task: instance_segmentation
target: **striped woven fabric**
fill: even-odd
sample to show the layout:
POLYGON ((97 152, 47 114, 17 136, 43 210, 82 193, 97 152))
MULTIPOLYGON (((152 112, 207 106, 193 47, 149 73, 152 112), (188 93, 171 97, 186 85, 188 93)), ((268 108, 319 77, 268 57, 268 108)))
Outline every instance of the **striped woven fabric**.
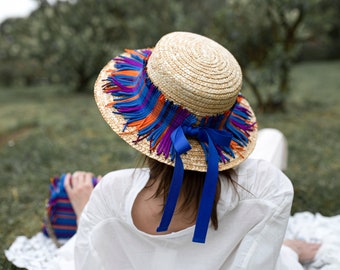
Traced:
MULTIPOLYGON (((66 191, 64 187, 64 182, 66 174, 63 174, 59 177, 52 177, 49 190, 49 198, 46 207, 46 217, 43 224, 42 231, 45 235, 52 238, 57 238, 53 240, 70 239, 75 233, 77 229, 77 225, 76 216, 69 199, 66 191)), ((97 180, 93 177, 93 183, 94 187, 97 184, 97 180)))

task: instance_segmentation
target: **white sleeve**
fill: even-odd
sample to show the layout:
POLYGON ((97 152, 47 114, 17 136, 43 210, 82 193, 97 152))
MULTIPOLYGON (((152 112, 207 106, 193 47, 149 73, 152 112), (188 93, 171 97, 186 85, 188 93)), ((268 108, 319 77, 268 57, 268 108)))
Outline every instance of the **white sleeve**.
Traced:
POLYGON ((109 179, 105 176, 96 187, 93 191, 91 195, 90 199, 83 212, 81 216, 76 236, 75 251, 75 268, 83 270, 94 270, 92 269, 100 270, 104 269, 104 268, 94 247, 91 238, 93 229, 98 225, 104 220, 108 218, 112 217, 112 211, 108 207, 109 203, 107 202, 105 197, 103 196, 104 192, 107 188, 105 184, 109 179))
POLYGON ((293 196, 293 187, 289 179, 276 167, 265 161, 256 161, 257 164, 256 177, 249 187, 249 189, 262 204, 267 206, 267 209, 271 209, 265 217, 261 226, 255 226, 242 241, 251 243, 244 261, 242 269, 259 269, 282 270, 300 270, 302 269, 296 257, 289 255, 286 249, 281 253, 281 249, 290 213, 293 196))

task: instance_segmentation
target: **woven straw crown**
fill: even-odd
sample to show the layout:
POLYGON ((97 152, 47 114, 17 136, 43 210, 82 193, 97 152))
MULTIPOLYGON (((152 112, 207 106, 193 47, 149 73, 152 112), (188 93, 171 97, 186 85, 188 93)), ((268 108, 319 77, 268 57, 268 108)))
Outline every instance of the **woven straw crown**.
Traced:
POLYGON ((163 36, 156 45, 150 58, 147 65, 147 72, 152 82, 160 89, 167 99, 186 108, 195 115, 203 117, 209 115, 214 115, 223 113, 232 107, 241 88, 242 80, 242 73, 239 65, 231 53, 219 44, 208 38, 195 34, 189 34, 185 32, 177 32, 163 36))
MULTIPOLYGON (((219 124, 209 126, 218 129, 225 124, 226 130, 230 128, 234 135, 231 144, 232 151, 219 152, 223 156, 218 165, 218 170, 224 170, 236 166, 249 156, 255 145, 257 131, 255 116, 250 106, 245 98, 239 96, 242 80, 241 68, 231 53, 222 46, 210 39, 196 34, 184 32, 174 32, 164 36, 159 40, 154 49, 148 49, 132 51, 130 50, 110 61, 101 71, 96 82, 94 92, 97 105, 105 120, 118 135, 134 148, 146 155, 163 163, 174 166, 174 160, 167 153, 172 150, 169 132, 193 117, 197 119, 192 126, 205 126, 204 122, 209 123, 219 119, 219 124), (157 98, 153 109, 148 111, 141 107, 152 103, 157 98), (167 151, 159 150, 160 142, 166 140, 167 151), (157 124, 145 126, 150 119, 156 120, 157 124), (188 116, 177 119, 176 111, 188 116), (249 114, 242 119, 230 119, 244 114, 249 114), (155 137, 153 133, 162 133, 162 138, 155 137), (162 114, 165 107, 169 108, 166 113, 162 114), (173 112, 173 120, 167 121, 173 112), (247 125, 246 129, 242 130, 241 125, 247 125), (130 91, 134 92, 133 96, 130 91)), ((188 138, 192 149, 181 156, 185 170, 207 171, 206 153, 201 142, 194 138, 188 138)))

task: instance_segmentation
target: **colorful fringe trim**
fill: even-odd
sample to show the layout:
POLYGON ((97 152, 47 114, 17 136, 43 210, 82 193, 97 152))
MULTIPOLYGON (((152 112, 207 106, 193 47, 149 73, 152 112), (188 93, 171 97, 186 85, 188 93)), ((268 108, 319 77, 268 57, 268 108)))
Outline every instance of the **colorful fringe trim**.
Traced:
POLYGON ((206 238, 218 180, 218 162, 229 162, 231 158, 235 158, 235 151, 241 156, 243 148, 247 146, 250 134, 255 123, 251 123, 251 114, 249 110, 241 105, 243 97, 239 95, 233 107, 223 114, 204 117, 199 121, 197 117, 184 108, 166 99, 157 87, 151 81, 146 72, 146 65, 152 51, 147 49, 135 51, 128 50, 129 56, 122 55, 114 59, 115 63, 115 69, 108 77, 103 87, 104 92, 109 93, 113 96, 114 101, 107 105, 115 107, 115 113, 122 115, 126 121, 123 131, 128 127, 133 128, 137 131, 137 137, 135 143, 147 139, 150 143, 150 151, 156 151, 157 155, 164 155, 165 159, 175 160, 175 168, 160 224, 156 231, 167 231, 173 215, 181 188, 184 172, 184 168, 181 155, 189 151, 191 146, 187 138, 196 139, 200 144, 205 154, 207 165, 207 170, 196 220, 195 232, 193 238, 194 242, 204 243, 206 238))
MULTIPOLYGON (((106 93, 111 93, 115 100, 106 106, 112 106, 126 119, 126 123, 125 127, 134 127, 138 132, 138 136, 135 141, 137 143, 142 140, 147 139, 150 143, 150 151, 156 151, 157 155, 163 154, 166 160, 170 155, 172 160, 174 159, 174 152, 170 136, 178 126, 195 126, 198 121, 197 117, 184 108, 181 107, 166 99, 162 93, 153 84, 147 75, 146 70, 146 63, 152 52, 152 50, 126 50, 130 55, 129 57, 122 55, 114 59, 116 69, 108 76, 107 81, 103 88, 106 93)), ((198 126, 220 130, 226 130, 232 134, 232 140, 229 146, 217 146, 218 151, 220 158, 219 162, 228 162, 230 157, 235 158, 235 152, 241 153, 242 149, 248 144, 249 132, 253 130, 254 123, 249 122, 251 115, 249 110, 241 105, 242 95, 239 95, 232 109, 220 115, 206 117, 201 120, 198 126)), ((203 149, 206 153, 206 145, 202 144, 203 149)))

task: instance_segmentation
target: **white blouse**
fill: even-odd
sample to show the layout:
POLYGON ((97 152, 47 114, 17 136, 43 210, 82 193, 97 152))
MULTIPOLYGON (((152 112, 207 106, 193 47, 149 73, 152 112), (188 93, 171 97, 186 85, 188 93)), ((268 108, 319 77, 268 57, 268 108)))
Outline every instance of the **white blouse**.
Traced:
POLYGON ((235 169, 238 185, 237 190, 227 181, 222 181, 221 188, 221 196, 217 207, 219 224, 219 229, 209 228, 205 244, 193 243, 192 239, 194 226, 177 232, 164 235, 150 235, 139 230, 134 226, 131 214, 132 206, 137 195, 146 184, 149 178, 149 169, 131 169, 112 172, 106 175, 93 191, 89 202, 83 212, 76 237, 75 250, 75 263, 76 269, 88 270, 121 269, 214 269, 247 269, 262 270, 287 269, 291 270, 304 268, 298 263, 297 255, 290 249, 285 247, 281 250, 282 243, 290 213, 293 196, 293 188, 289 179, 278 169, 268 162, 261 160, 248 159, 235 169))

